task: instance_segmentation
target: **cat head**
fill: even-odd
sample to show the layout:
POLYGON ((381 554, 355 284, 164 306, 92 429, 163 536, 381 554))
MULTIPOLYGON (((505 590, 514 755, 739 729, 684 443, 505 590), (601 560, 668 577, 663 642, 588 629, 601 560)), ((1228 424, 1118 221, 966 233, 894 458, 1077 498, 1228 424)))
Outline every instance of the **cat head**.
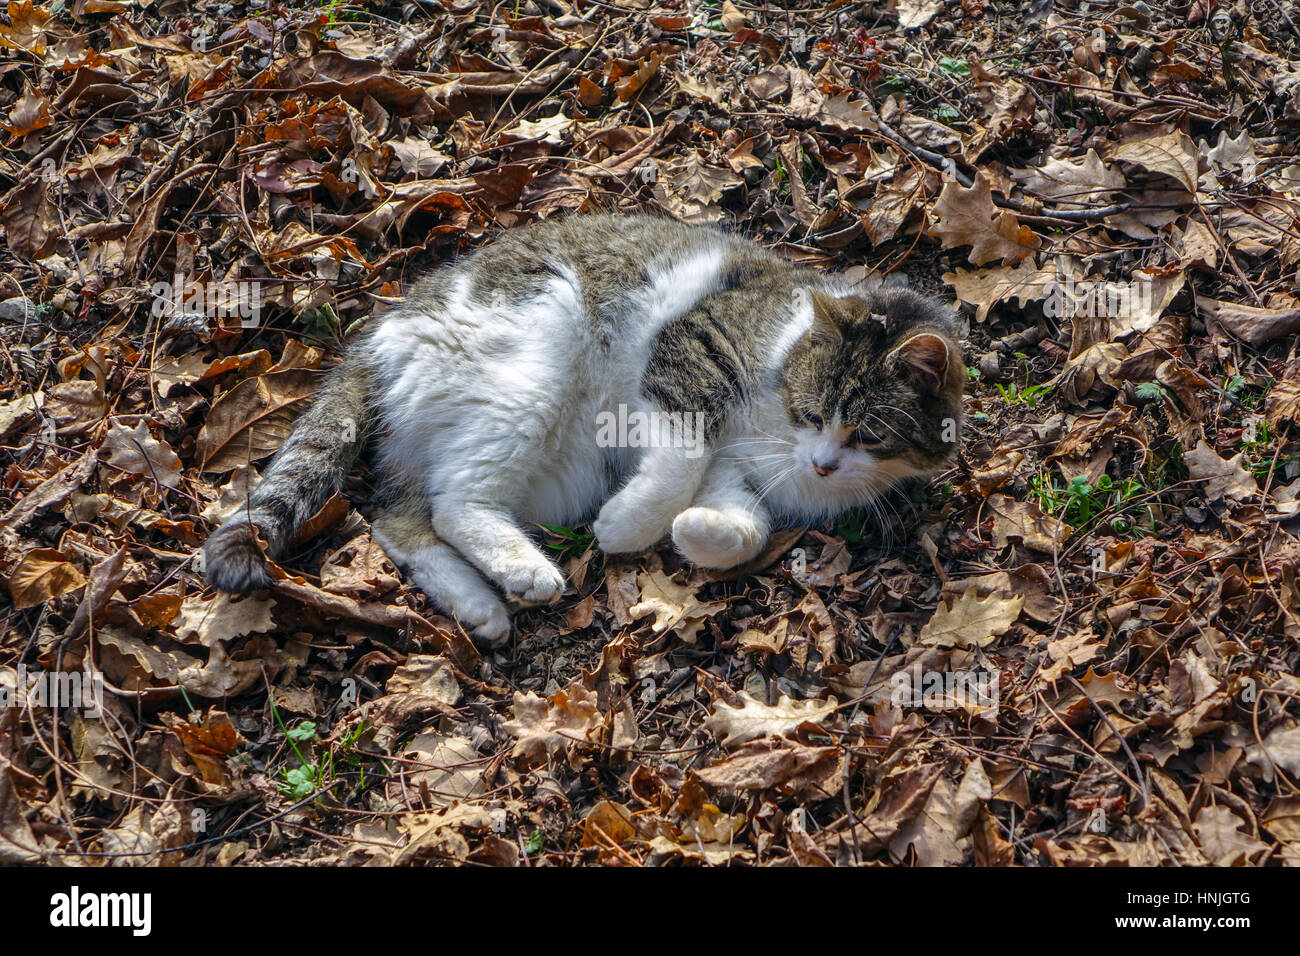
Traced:
POLYGON ((905 288, 893 288, 840 299, 811 290, 812 328, 792 347, 780 371, 779 393, 789 420, 793 465, 805 473, 800 483, 805 489, 825 487, 829 498, 851 497, 861 488, 872 495, 898 479, 937 471, 956 451, 962 411, 961 399, 967 377, 953 313, 939 302, 905 288))

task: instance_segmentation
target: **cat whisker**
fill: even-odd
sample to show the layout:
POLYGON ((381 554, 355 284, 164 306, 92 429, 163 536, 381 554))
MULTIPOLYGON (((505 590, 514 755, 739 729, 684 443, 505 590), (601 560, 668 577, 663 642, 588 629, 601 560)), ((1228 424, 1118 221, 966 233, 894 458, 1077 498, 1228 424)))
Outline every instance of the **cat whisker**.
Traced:
POLYGON ((887 404, 881 406, 882 410, 892 411, 904 416, 916 427, 918 433, 923 430, 920 424, 914 416, 898 407, 887 404))
POLYGON ((904 442, 908 442, 907 438, 895 428, 877 414, 868 411, 863 414, 873 420, 891 432, 904 442))
MULTIPOLYGON (((767 481, 763 485, 759 490, 754 493, 755 505, 760 502, 778 486, 789 477, 796 473, 799 466, 796 464, 792 464, 778 472, 767 481)), ((750 515, 753 513, 751 508, 750 515)))

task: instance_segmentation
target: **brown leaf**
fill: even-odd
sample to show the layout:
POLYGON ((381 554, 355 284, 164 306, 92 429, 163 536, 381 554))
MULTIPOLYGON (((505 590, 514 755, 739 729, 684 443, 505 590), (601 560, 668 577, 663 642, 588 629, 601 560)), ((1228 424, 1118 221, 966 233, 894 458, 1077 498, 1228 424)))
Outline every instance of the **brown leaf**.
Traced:
POLYGON ((1130 163, 1146 170, 1167 176, 1177 181, 1190 193, 1196 192, 1198 177, 1197 151, 1190 137, 1180 131, 1164 132, 1160 130, 1152 130, 1142 135, 1126 140, 1110 151, 1109 158, 1130 163))
POLYGON ((1006 264, 1018 263, 1041 245, 1041 240, 1027 227, 1020 224, 1013 214, 998 209, 993 202, 990 182, 981 174, 977 174, 972 187, 965 187, 954 180, 946 183, 931 211, 935 221, 926 233, 939 239, 944 249, 967 245, 971 247, 968 258, 976 266, 1000 259, 1006 264))
POLYGON ((132 428, 128 428, 118 419, 113 419, 100 450, 110 465, 128 473, 150 477, 163 487, 174 489, 179 485, 182 465, 181 460, 169 445, 153 437, 143 422, 139 422, 132 428))
POLYGON ((786 736, 804 723, 818 724, 832 715, 838 707, 837 699, 796 701, 783 694, 776 705, 762 704, 743 691, 739 692, 740 706, 732 706, 722 700, 716 701, 710 714, 701 726, 719 738, 723 746, 735 746, 752 740, 770 736, 786 736))
POLYGON ((322 563, 320 573, 321 585, 325 590, 357 598, 383 595, 399 586, 400 582, 396 568, 369 534, 362 534, 354 538, 345 545, 327 556, 322 563))
POLYGON ((272 575, 277 577, 275 588, 277 597, 286 597, 335 617, 354 620, 403 633, 413 632, 434 643, 438 651, 447 654, 464 672, 473 671, 478 664, 479 656, 473 645, 463 634, 436 626, 408 607, 372 601, 361 602, 346 596, 334 594, 309 584, 304 579, 286 576, 278 567, 272 567, 272 575))
POLYGON ((1185 452, 1183 458, 1187 466, 1190 481, 1203 481, 1205 498, 1213 500, 1226 497, 1240 499, 1259 495, 1259 488, 1253 475, 1243 466, 1244 452, 1239 453, 1230 459, 1224 460, 1202 440, 1194 450, 1185 452))
POLYGON ((41 509, 59 504, 80 487, 93 471, 97 460, 97 449, 89 448, 77 460, 63 468, 21 499, 0 521, 0 528, 17 531, 41 509))
POLYGON ((83 586, 86 580, 84 576, 63 552, 50 548, 37 548, 26 552, 15 566, 8 579, 8 586, 16 608, 21 609, 34 606, 61 596, 83 586))
POLYGON ((1032 259, 1027 259, 1014 266, 999 266, 978 270, 958 269, 954 272, 943 274, 942 279, 952 287, 960 300, 976 306, 976 321, 984 322, 995 305, 1013 300, 1022 308, 1030 302, 1040 300, 1049 295, 1058 280, 1055 270, 1038 268, 1032 259))
POLYGON ((1072 530, 1068 525, 1051 515, 1045 514, 1035 503, 1018 501, 1003 495, 994 495, 988 499, 988 505, 994 516, 993 534, 995 547, 1004 548, 1011 538, 1018 538, 1028 547, 1050 554, 1059 549, 1072 530))
POLYGON ((945 776, 938 777, 923 811, 902 827, 889 842, 889 850, 895 860, 903 860, 909 847, 915 852, 918 866, 954 865, 962 862, 972 843, 968 835, 981 806, 992 796, 991 785, 978 757, 968 763, 960 785, 955 785, 945 776))
POLYGON ((36 130, 50 126, 49 103, 48 98, 29 86, 22 97, 18 98, 9 114, 10 123, 0 125, 17 139, 23 137, 36 130))
POLYGON ((1281 308, 1270 308, 1223 301, 1197 296, 1197 308, 1206 319, 1212 320, 1237 337, 1253 345, 1262 345, 1281 337, 1300 331, 1300 306, 1289 306, 1281 308))
POLYGON ((52 14, 44 8, 36 7, 32 0, 10 0, 7 9, 9 24, 0 24, 0 44, 10 49, 25 51, 39 55, 44 53, 44 40, 52 14))
POLYGON ((545 766, 551 757, 567 756, 571 767, 578 768, 577 754, 605 725, 597 706, 595 693, 576 683, 546 698, 530 693, 515 693, 512 710, 515 718, 504 724, 503 729, 518 740, 511 753, 527 767, 545 766))
POLYGON ((161 718, 178 737, 206 783, 217 785, 227 785, 230 778, 225 766, 225 759, 235 754, 242 739, 225 712, 214 708, 208 711, 201 724, 194 724, 173 713, 162 713, 161 718))
POLYGON ((653 630, 657 633, 672 631, 687 643, 693 643, 706 619, 716 615, 726 608, 725 603, 720 601, 702 602, 698 599, 695 587, 679 585, 660 570, 638 574, 641 596, 638 603, 629 608, 630 619, 637 619, 650 614, 654 615, 653 630))
POLYGON ((197 595, 184 599, 175 628, 177 639, 186 642, 196 642, 206 647, 252 633, 267 633, 274 630, 273 600, 267 596, 251 595, 239 597, 224 593, 219 593, 207 599, 197 595))
POLYGON ((1024 596, 996 592, 981 599, 973 585, 950 605, 941 604, 917 636, 917 642, 922 645, 970 649, 989 645, 1016 621, 1024 604, 1024 596))
POLYGON ((265 457, 277 450, 291 430, 295 411, 313 392, 320 378, 307 370, 294 369, 270 373, 245 380, 221 395, 209 412, 197 439, 195 449, 202 470, 206 472, 225 472, 265 457))
POLYGON ((824 791, 834 792, 839 786, 827 786, 823 783, 840 768, 842 756, 838 747, 812 747, 786 740, 770 739, 756 740, 739 747, 734 754, 697 771, 698 777, 706 786, 732 790, 758 790, 781 786, 790 786, 797 790, 820 785, 824 791))
POLYGON ((0 223, 4 226, 6 245, 15 255, 28 259, 43 259, 52 251, 61 231, 56 209, 49 197, 49 186, 42 178, 36 178, 16 187, 0 199, 0 223))

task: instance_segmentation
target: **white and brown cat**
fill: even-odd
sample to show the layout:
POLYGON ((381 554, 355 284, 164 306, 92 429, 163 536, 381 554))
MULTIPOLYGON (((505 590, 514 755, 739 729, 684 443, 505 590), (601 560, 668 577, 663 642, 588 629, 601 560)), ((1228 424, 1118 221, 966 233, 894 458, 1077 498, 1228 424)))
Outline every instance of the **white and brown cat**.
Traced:
POLYGON ((711 569, 737 566, 759 555, 773 527, 832 516, 872 500, 901 479, 937 471, 955 452, 965 374, 953 315, 944 305, 902 288, 856 293, 830 277, 798 268, 755 243, 717 231, 644 216, 598 215, 548 221, 520 229, 419 281, 404 302, 364 332, 326 379, 241 511, 210 536, 204 548, 204 572, 215 587, 238 593, 271 585, 265 557, 279 555, 298 527, 340 489, 364 442, 374 442, 384 508, 373 523, 376 540, 428 596, 483 643, 506 639, 511 622, 502 596, 524 603, 553 601, 564 591, 565 579, 525 530, 532 524, 570 524, 592 518, 598 546, 610 553, 641 551, 668 535, 688 560, 711 569))

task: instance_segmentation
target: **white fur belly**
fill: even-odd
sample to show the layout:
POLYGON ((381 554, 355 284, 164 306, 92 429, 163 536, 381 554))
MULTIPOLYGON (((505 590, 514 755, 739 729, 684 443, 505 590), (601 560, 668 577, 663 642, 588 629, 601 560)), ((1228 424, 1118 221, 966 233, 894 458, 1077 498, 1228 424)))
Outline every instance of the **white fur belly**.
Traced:
POLYGON ((634 471, 644 449, 598 442, 601 413, 647 414, 652 410, 639 391, 653 335, 718 285, 723 256, 721 247, 707 246, 666 259, 650 269, 649 282, 623 302, 620 334, 611 345, 600 342, 574 273, 556 277, 543 293, 521 303, 489 305, 469 298, 470 280, 465 274, 452 281, 437 314, 397 313, 382 325, 374 337, 376 368, 384 390, 379 404, 387 427, 380 459, 387 470, 433 495, 456 495, 503 507, 524 522, 568 524, 593 517, 623 477, 634 471))

